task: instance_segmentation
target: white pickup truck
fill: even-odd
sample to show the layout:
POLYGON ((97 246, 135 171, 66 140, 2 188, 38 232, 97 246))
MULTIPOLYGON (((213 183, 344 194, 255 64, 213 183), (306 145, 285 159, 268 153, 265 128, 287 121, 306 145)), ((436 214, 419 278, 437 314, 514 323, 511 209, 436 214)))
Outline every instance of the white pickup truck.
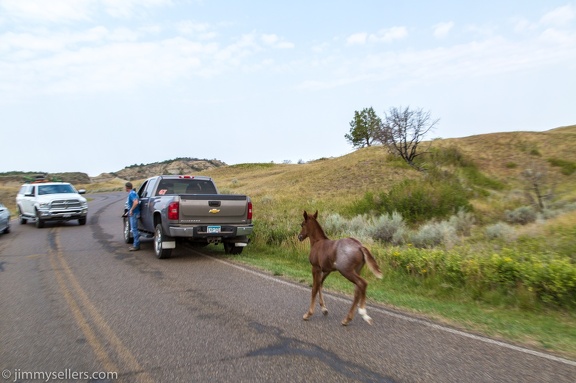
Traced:
POLYGON ((70 184, 63 182, 35 182, 22 185, 16 197, 16 203, 21 224, 26 224, 28 220, 35 220, 36 227, 43 228, 46 221, 61 221, 78 220, 79 225, 85 225, 87 220, 88 206, 86 198, 80 195, 86 192, 82 189, 78 191, 70 184))

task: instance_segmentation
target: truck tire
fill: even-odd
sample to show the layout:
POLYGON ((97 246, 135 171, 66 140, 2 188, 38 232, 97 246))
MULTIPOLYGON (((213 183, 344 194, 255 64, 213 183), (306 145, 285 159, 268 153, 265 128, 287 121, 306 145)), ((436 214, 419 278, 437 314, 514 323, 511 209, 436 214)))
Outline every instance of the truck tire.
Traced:
POLYGON ((154 241, 154 246, 155 254, 158 259, 164 259, 170 257, 173 249, 164 249, 162 244, 166 237, 163 231, 161 223, 158 223, 155 228, 154 241))
POLYGON ((79 218, 78 221, 79 225, 81 226, 86 224, 87 220, 87 218, 85 217, 83 218, 79 218))
POLYGON ((243 247, 236 247, 234 243, 224 242, 224 246, 225 254, 229 254, 236 255, 241 254, 243 250, 243 247))
POLYGON ((37 210, 36 213, 36 227, 39 228, 44 228, 45 224, 45 222, 41 219, 39 214, 37 210))
POLYGON ((27 223, 27 219, 23 216, 22 210, 19 205, 18 208, 19 216, 19 220, 20 224, 25 224, 27 223))
POLYGON ((130 244, 132 244, 134 240, 130 229, 130 224, 129 219, 125 218, 123 220, 124 231, 123 234, 125 243, 130 244))

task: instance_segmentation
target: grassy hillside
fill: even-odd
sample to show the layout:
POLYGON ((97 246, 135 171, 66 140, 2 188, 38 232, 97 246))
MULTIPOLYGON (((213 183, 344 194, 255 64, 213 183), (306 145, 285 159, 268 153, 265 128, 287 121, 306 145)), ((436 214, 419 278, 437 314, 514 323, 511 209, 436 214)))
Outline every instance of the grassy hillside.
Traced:
MULTIPOLYGON (((250 195, 255 201, 256 215, 261 201, 290 210, 316 209, 332 211, 353 199, 362 197, 366 192, 386 191, 394 184, 406 179, 417 179, 423 177, 422 173, 416 171, 397 159, 391 158, 381 146, 360 149, 342 157, 320 159, 304 164, 243 164, 208 170, 202 173, 213 177, 222 190, 250 195)), ((475 202, 480 209, 491 213, 491 209, 500 210, 504 202, 520 192, 526 186, 521 174, 524 170, 536 166, 547 170, 550 179, 549 183, 554 185, 557 198, 565 200, 576 200, 576 174, 564 175, 559 167, 550 165, 549 159, 559 159, 576 164, 576 125, 543 132, 518 132, 486 134, 462 138, 433 140, 431 148, 455 148, 477 166, 480 173, 504 185, 503 190, 489 190, 489 196, 479 197, 475 202)))

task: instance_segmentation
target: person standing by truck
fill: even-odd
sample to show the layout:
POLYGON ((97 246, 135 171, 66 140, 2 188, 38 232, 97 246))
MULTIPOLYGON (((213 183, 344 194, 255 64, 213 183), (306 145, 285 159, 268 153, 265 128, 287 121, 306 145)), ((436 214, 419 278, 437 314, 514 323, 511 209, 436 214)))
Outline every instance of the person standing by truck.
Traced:
POLYGON ((131 251, 136 251, 140 250, 140 236, 138 228, 138 220, 140 216, 139 196, 133 187, 132 182, 127 182, 125 185, 128 196, 126 206, 128 210, 126 214, 127 214, 129 218, 130 226, 133 236, 133 245, 128 249, 131 251))

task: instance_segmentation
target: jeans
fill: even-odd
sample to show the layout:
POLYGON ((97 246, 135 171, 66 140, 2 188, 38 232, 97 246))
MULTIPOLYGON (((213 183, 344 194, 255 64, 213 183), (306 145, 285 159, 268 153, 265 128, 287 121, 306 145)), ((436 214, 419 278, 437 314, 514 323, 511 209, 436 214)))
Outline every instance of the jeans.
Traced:
POLYGON ((138 223, 139 215, 134 215, 129 216, 130 225, 133 236, 134 241, 133 242, 133 247, 139 248, 140 246, 140 236, 138 228, 138 223))

